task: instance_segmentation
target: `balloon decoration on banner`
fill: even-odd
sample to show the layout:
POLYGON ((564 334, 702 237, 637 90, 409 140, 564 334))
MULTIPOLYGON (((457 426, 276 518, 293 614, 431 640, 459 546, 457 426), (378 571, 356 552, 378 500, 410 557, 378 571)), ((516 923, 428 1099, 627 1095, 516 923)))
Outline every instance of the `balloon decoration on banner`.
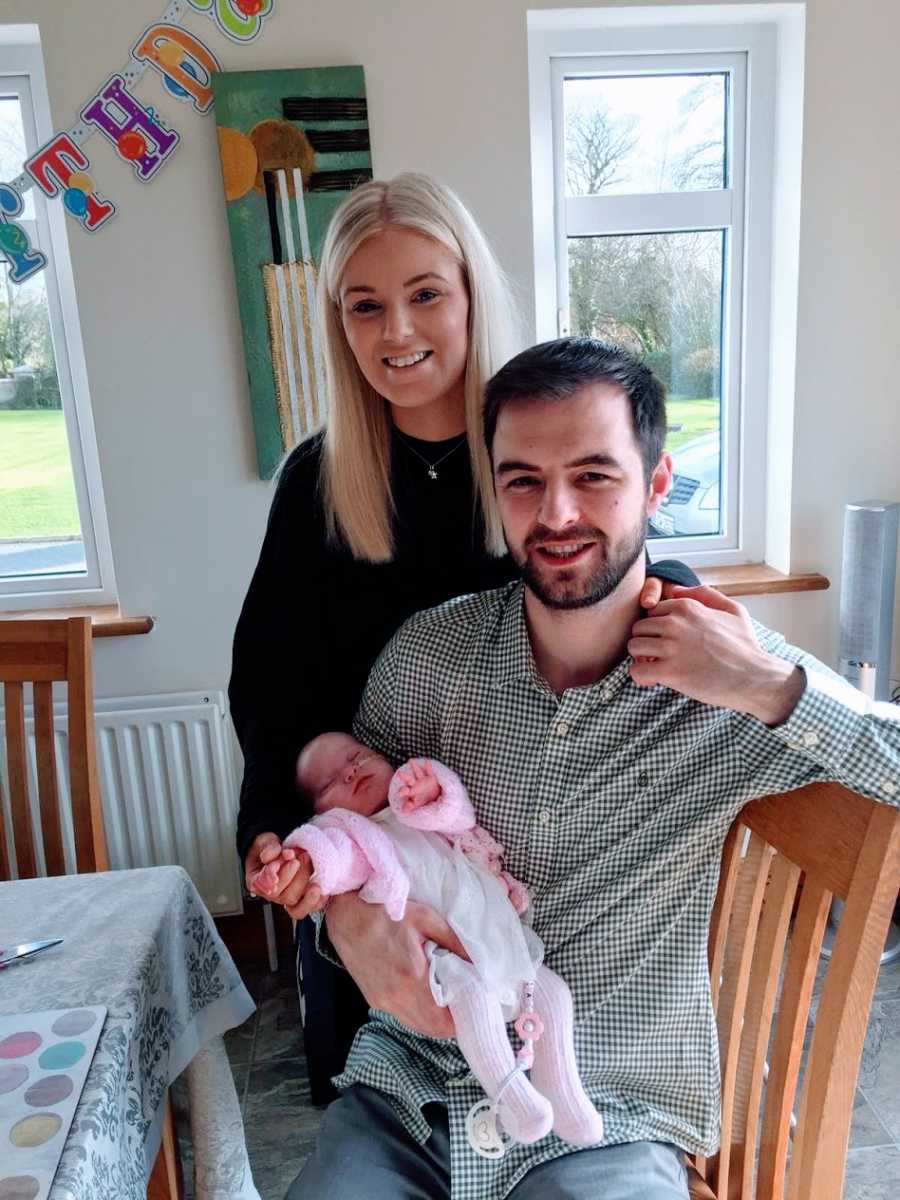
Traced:
POLYGON ((131 49, 129 60, 83 105, 74 128, 58 133, 25 162, 21 176, 0 185, 0 256, 8 265, 7 279, 20 284, 47 266, 47 256, 32 244, 25 228, 17 220, 24 209, 23 194, 34 185, 48 198, 60 197, 65 211, 89 233, 101 229, 117 212, 116 204, 98 191, 91 170, 91 162, 82 147, 94 134, 102 134, 141 182, 149 182, 169 160, 182 138, 151 105, 140 102, 134 90, 149 66, 158 74, 166 95, 188 104, 203 115, 212 108, 212 73, 222 70, 218 59, 196 35, 181 26, 186 17, 201 13, 209 17, 221 34, 240 45, 256 39, 273 8, 275 0, 170 0, 160 20, 147 28, 131 49))

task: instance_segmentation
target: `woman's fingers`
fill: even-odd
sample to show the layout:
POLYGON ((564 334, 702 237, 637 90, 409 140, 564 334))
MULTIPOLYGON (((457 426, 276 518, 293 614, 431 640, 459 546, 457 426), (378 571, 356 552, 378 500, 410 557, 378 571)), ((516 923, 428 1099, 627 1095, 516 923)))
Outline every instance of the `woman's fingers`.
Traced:
POLYGON ((659 602, 662 597, 663 587, 663 582, 660 578, 648 575, 642 588, 639 602, 642 609, 648 610, 654 607, 659 602))

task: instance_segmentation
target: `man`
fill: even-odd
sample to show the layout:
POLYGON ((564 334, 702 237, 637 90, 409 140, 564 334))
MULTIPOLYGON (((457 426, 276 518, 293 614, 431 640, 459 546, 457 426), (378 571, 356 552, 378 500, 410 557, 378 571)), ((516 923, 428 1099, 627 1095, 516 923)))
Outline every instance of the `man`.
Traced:
POLYGON ((356 724, 357 737, 397 761, 414 754, 437 757, 460 773, 474 801, 479 822, 506 847, 508 869, 533 889, 535 929, 545 942, 547 963, 568 981, 575 1003, 577 1060, 586 1089, 605 1120, 604 1145, 576 1153, 552 1134, 532 1146, 510 1146, 498 1162, 479 1156, 467 1139, 467 1113, 483 1097, 453 1041, 449 1018, 429 998, 423 937, 460 950, 437 914, 416 909, 398 926, 353 895, 335 897, 328 909, 326 932, 376 1012, 359 1034, 339 1086, 347 1090, 327 1112, 317 1151, 289 1195, 326 1194, 334 1198, 452 1196, 454 1200, 571 1196, 609 1200, 673 1200, 688 1197, 680 1151, 710 1153, 718 1141, 719 1084, 716 1032, 708 993, 707 938, 722 845, 736 813, 754 797, 833 778, 880 801, 896 803, 900 714, 889 705, 873 705, 811 658, 751 621, 742 606, 707 588, 678 589, 643 618, 637 605, 644 576, 644 528, 670 484, 663 391, 650 372, 625 354, 588 339, 564 339, 527 350, 505 366, 487 386, 485 428, 504 531, 524 583, 457 600, 411 618, 373 668, 356 724))

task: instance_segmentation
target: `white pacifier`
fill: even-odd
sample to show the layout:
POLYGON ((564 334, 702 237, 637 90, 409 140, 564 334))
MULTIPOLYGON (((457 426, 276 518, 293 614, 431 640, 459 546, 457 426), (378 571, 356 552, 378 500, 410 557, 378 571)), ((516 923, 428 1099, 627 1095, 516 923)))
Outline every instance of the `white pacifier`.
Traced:
POLYGON ((513 1140, 502 1134, 498 1121, 496 1104, 487 1097, 473 1104, 466 1116, 466 1134, 470 1145, 479 1155, 491 1160, 499 1160, 504 1156, 507 1146, 513 1140))

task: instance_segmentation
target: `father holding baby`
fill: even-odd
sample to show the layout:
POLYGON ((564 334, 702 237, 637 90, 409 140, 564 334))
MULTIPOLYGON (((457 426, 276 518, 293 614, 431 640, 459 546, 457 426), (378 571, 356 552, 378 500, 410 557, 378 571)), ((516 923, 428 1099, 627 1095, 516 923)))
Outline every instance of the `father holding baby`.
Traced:
POLYGON ((454 934, 438 916, 412 904, 400 923, 354 893, 325 898, 314 885, 305 888, 302 909, 318 913, 320 949, 345 965, 375 1012, 358 1035, 313 1155, 288 1197, 323 1195, 340 1199, 453 1196, 453 1200, 529 1200, 550 1196, 628 1200, 683 1200, 688 1197, 681 1151, 708 1154, 717 1146, 719 1097, 717 1040, 709 993, 707 934, 723 841, 736 814, 753 798, 832 778, 879 801, 896 803, 890 783, 900 765, 900 722, 896 710, 869 702, 808 655, 752 621, 741 605, 708 588, 681 589, 641 616, 646 522, 669 488, 672 461, 663 451, 666 422, 662 388, 646 367, 598 341, 570 338, 533 347, 510 361, 488 384, 484 420, 500 517, 522 581, 454 600, 411 618, 390 642, 371 673, 353 733, 394 765, 417 755, 438 760, 461 776, 480 825, 505 848, 505 867, 530 890, 547 964, 567 982, 574 1001, 576 1058, 585 1090, 605 1122, 602 1145, 576 1152, 553 1133, 530 1145, 512 1145, 498 1162, 478 1156, 467 1141, 465 1116, 482 1093, 455 1041, 449 1013, 436 1005, 428 985, 424 938, 460 953, 454 934))

